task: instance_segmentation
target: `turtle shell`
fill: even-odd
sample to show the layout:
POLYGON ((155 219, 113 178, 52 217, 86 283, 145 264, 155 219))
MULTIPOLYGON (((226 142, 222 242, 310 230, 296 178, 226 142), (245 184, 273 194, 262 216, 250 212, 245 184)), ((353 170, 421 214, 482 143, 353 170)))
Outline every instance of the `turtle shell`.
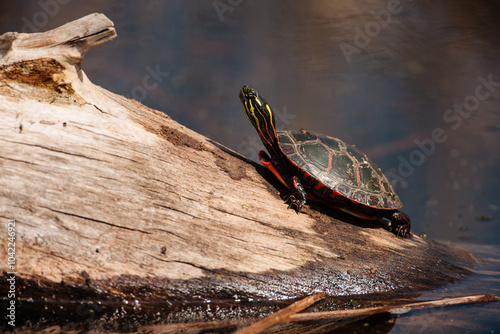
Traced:
POLYGON ((336 138, 310 132, 300 131, 277 131, 279 145, 283 152, 294 166, 299 169, 299 173, 305 182, 306 191, 313 194, 316 198, 332 202, 342 202, 342 200, 349 199, 353 202, 377 209, 392 210, 401 208, 402 204, 386 178, 378 167, 363 153, 353 146, 347 144, 336 138))

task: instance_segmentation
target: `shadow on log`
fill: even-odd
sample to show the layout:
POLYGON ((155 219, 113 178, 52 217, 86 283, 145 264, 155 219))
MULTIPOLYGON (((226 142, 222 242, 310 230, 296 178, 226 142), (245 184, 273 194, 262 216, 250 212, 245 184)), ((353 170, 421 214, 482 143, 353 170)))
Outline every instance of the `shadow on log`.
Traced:
MULTIPOLYGON (((8 244, 7 223, 15 223, 15 265, 10 269, 5 251, 0 253, 0 267, 3 271, 2 290, 7 287, 5 278, 15 271, 19 302, 25 306, 33 301, 53 303, 89 301, 107 303, 129 301, 135 305, 180 305, 191 302, 240 303, 297 298, 324 291, 328 296, 384 295, 386 300, 403 293, 412 293, 453 282, 468 273, 474 262, 467 253, 413 234, 411 239, 398 238, 379 225, 349 217, 316 204, 307 205, 300 215, 289 209, 280 197, 281 187, 266 170, 224 147, 180 125, 164 114, 92 84, 80 67, 86 50, 117 36, 112 23, 103 14, 93 14, 48 32, 31 34, 6 33, 0 37, 0 193, 1 245, 8 244)), ((186 315, 176 321, 190 320, 186 315)))

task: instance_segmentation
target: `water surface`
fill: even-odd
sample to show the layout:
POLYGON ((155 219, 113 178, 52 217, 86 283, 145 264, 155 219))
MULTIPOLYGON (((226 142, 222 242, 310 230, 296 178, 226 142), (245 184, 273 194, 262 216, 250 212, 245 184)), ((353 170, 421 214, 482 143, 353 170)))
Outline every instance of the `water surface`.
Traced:
MULTIPOLYGON (((390 2, 375 0, 352 3, 322 0, 308 1, 151 1, 135 2, 113 1, 52 1, 0 2, 0 30, 30 32, 47 30, 93 12, 103 12, 115 23, 119 38, 93 49, 86 56, 82 67, 91 80, 109 90, 136 99, 153 108, 163 111, 177 121, 253 159, 262 147, 255 131, 244 115, 238 94, 241 85, 248 84, 255 86, 276 110, 278 127, 282 129, 306 129, 338 137, 366 152, 388 176, 412 219, 413 229, 432 238, 463 245, 472 250, 490 246, 488 260, 478 270, 492 274, 475 276, 465 282, 460 291, 465 294, 480 287, 498 293, 500 283, 493 273, 499 271, 500 201, 500 61, 500 7, 497 2, 417 1, 390 2)), ((482 313, 473 307, 467 307, 465 312, 445 311, 443 317, 460 319, 471 332, 500 329, 500 322, 471 315, 482 313)), ((422 317, 402 317, 392 331, 405 332, 405 319, 423 323, 422 317)), ((430 317, 439 321, 440 314, 425 313, 430 317)), ((447 296, 449 290, 435 293, 447 296)))

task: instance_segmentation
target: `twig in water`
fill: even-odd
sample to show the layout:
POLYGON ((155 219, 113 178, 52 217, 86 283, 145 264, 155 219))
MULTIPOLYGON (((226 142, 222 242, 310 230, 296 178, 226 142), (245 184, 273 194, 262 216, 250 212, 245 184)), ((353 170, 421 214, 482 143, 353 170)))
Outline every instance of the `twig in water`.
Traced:
POLYGON ((319 293, 304 298, 292 304, 253 324, 235 332, 235 334, 253 334, 258 333, 270 327, 275 324, 286 321, 292 316, 308 307, 316 302, 322 298, 326 293, 319 293))
POLYGON ((403 314, 416 309, 423 309, 455 305, 467 304, 481 302, 488 302, 498 300, 498 296, 491 294, 482 294, 478 295, 475 295, 443 299, 423 302, 419 302, 388 306, 384 306, 349 310, 342 310, 319 312, 309 313, 293 314, 286 320, 290 322, 312 320, 345 318, 378 314, 388 312, 395 314, 403 314))

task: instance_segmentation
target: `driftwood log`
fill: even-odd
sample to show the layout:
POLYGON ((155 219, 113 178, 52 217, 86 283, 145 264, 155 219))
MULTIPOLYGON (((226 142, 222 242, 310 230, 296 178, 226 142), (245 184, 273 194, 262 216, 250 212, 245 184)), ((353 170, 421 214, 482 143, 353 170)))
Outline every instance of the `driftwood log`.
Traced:
MULTIPOLYGON (((170 119, 167 115, 92 84, 80 67, 86 50, 117 36, 112 22, 101 14, 92 14, 48 32, 31 34, 5 33, 0 38, 0 215, 1 223, 0 244, 5 245, 0 255, 0 267, 6 279, 10 272, 16 271, 17 300, 53 302, 86 300, 133 301, 142 305, 154 302, 233 301, 278 300, 299 297, 322 291, 329 296, 346 296, 364 294, 396 294, 432 288, 460 279, 474 264, 468 253, 414 234, 410 239, 397 238, 380 222, 361 221, 311 202, 299 215, 288 209, 280 196, 287 193, 264 168, 170 119), (8 222, 15 222, 15 269, 10 268, 7 260, 8 222)), ((1 289, 9 288, 2 278, 1 289)))

